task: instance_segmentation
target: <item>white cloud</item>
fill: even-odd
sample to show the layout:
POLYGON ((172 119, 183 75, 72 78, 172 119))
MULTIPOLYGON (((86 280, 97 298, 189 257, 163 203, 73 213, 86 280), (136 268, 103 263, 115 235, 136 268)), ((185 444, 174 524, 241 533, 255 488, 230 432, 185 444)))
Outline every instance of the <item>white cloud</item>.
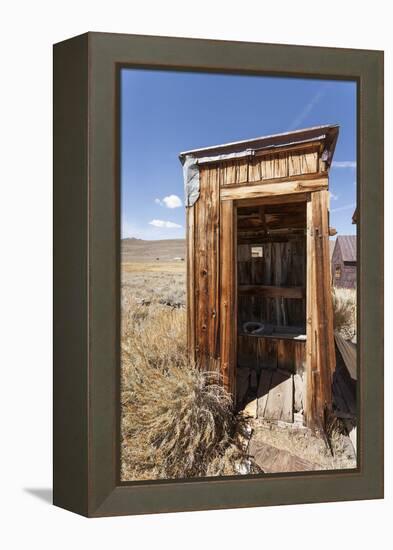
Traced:
POLYGON ((332 200, 338 200, 339 196, 339 195, 336 194, 331 191, 330 192, 330 196, 332 200))
POLYGON ((349 203, 351 204, 344 205, 340 207, 333 209, 330 210, 332 213, 341 211, 354 209, 356 206, 356 204, 354 203, 349 203))
POLYGON ((153 219, 153 220, 149 222, 149 224, 155 227, 162 228, 181 228, 182 226, 176 223, 169 221, 161 220, 157 219, 153 219))
POLYGON ((335 168, 351 168, 355 169, 356 167, 356 161, 333 161, 332 163, 332 167, 335 168))
POLYGON ((172 194, 163 198, 163 201, 168 208, 177 208, 182 206, 182 202, 180 198, 176 195, 172 194))
POLYGON ((146 222, 140 225, 132 220, 127 219, 126 215, 124 214, 121 221, 121 238, 136 238, 145 240, 172 239, 176 234, 176 238, 184 238, 184 228, 177 227, 173 228, 171 225, 169 228, 162 226, 158 227, 154 225, 150 225, 146 222))
POLYGON ((165 206, 170 209, 177 208, 182 206, 182 201, 179 196, 178 196, 174 194, 166 196, 162 199, 156 198, 154 202, 160 205, 161 206, 165 206))

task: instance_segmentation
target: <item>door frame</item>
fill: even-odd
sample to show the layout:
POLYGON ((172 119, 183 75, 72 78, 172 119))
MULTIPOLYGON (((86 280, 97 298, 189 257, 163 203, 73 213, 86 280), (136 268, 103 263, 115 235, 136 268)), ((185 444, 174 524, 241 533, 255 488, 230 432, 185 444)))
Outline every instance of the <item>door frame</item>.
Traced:
MULTIPOLYGON (((237 212, 238 208, 246 206, 262 205, 286 203, 304 203, 306 208, 311 198, 311 193, 286 194, 250 198, 246 197, 238 199, 220 199, 220 296, 220 347, 221 369, 224 387, 232 394, 235 405, 236 403, 236 383, 238 340, 238 304, 237 247, 237 212), (226 308, 222 302, 230 303, 226 308), (227 226, 230 220, 232 229, 227 226), (232 311, 232 316, 228 315, 228 311, 232 311)), ((311 367, 311 356, 308 325, 309 291, 309 282, 306 275, 306 324, 307 330, 306 353, 306 373, 311 367)), ((307 251, 309 236, 307 230, 306 247, 306 262, 309 262, 307 251)))

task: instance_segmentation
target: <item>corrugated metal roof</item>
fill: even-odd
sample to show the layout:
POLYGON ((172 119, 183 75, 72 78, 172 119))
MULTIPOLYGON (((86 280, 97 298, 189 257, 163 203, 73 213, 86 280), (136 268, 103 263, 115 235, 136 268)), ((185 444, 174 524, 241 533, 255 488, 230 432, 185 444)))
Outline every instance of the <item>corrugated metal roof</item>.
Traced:
POLYGON ((183 162, 185 157, 190 156, 197 158, 223 154, 238 153, 248 149, 257 150, 284 146, 298 144, 305 142, 325 140, 327 156, 327 161, 330 165, 338 135, 339 125, 324 125, 283 133, 270 135, 244 140, 190 150, 180 153, 179 157, 183 162))
POLYGON ((356 249, 356 235, 342 235, 337 237, 337 242, 340 247, 343 261, 346 262, 356 262, 357 258, 356 249))

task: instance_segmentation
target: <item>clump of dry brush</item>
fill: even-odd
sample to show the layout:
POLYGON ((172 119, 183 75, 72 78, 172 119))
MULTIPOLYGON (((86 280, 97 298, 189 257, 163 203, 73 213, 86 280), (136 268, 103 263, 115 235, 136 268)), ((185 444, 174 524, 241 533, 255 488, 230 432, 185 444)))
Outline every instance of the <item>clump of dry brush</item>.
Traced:
POLYGON ((122 480, 170 478, 182 478, 217 475, 231 475, 243 470, 246 457, 242 441, 245 426, 233 413, 231 397, 219 383, 217 375, 213 373, 203 373, 187 361, 185 335, 185 310, 172 309, 157 305, 149 307, 134 305, 123 323, 122 352, 122 480))
POLYGON ((356 290, 352 289, 335 288, 332 293, 333 301, 334 327, 345 339, 353 339, 356 335, 356 290))

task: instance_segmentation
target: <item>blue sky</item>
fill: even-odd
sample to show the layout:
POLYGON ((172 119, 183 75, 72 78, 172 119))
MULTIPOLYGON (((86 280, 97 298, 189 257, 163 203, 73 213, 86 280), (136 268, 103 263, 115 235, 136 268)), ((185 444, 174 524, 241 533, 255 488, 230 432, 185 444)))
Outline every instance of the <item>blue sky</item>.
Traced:
POLYGON ((122 236, 149 239, 184 238, 185 213, 183 203, 183 175, 178 153, 185 150, 325 124, 340 124, 340 132, 330 176, 331 206, 330 225, 336 228, 339 234, 354 234, 357 228, 350 222, 356 201, 356 84, 351 82, 271 77, 259 77, 196 73, 123 69, 121 76, 121 197, 122 236))

